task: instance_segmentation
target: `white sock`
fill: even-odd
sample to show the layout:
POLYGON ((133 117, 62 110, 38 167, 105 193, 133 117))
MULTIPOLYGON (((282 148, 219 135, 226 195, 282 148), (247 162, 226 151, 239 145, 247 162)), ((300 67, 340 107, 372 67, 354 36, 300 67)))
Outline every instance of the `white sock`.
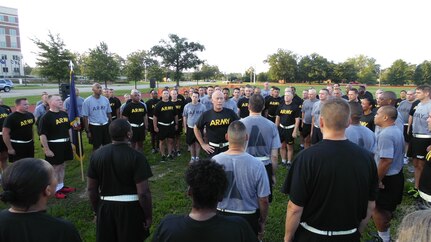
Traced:
POLYGON ((291 164, 291 161, 287 161, 288 164, 291 164))
POLYGON ((285 164, 286 162, 286 160, 282 159, 282 163, 285 164))
POLYGON ((56 188, 56 192, 63 188, 64 187, 64 183, 58 183, 56 188))
POLYGON ((380 237, 381 237, 383 241, 384 242, 390 242, 390 230, 388 229, 387 231, 383 232, 378 231, 379 238, 380 237))

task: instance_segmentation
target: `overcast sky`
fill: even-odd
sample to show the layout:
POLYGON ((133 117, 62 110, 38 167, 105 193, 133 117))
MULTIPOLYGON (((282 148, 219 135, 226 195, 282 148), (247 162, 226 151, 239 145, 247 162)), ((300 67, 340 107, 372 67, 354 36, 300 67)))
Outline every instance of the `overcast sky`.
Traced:
POLYGON ((266 71, 269 67, 263 63, 267 56, 276 52, 278 48, 286 49, 303 56, 315 52, 337 63, 360 54, 375 58, 383 68, 389 67, 396 59, 402 59, 413 64, 418 64, 425 60, 431 60, 430 17, 431 2, 424 0, 401 1, 397 0, 363 0, 359 1, 343 0, 310 0, 306 1, 274 0, 259 1, 221 0, 216 1, 186 0, 143 1, 129 0, 116 1, 88 0, 62 1, 56 0, 1 0, 0 5, 18 9, 20 25, 22 51, 25 61, 34 67, 37 49, 30 39, 35 37, 45 41, 49 30, 54 34, 59 33, 67 48, 75 52, 83 52, 95 47, 102 41, 106 42, 110 50, 126 58, 129 53, 138 50, 148 50, 162 39, 167 39, 170 32, 205 45, 206 50, 199 55, 211 65, 218 65, 222 72, 243 72, 250 66, 256 67, 257 72, 266 71))

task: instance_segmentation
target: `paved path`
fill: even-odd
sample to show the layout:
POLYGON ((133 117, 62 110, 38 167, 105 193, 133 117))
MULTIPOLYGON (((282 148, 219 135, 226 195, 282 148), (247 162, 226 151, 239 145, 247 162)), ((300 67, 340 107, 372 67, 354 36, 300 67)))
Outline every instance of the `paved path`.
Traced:
MULTIPOLYGON (((47 85, 46 89, 37 88, 35 89, 20 89, 22 90, 13 89, 7 93, 1 92, 0 97, 4 98, 13 97, 26 97, 30 96, 39 95, 44 91, 48 92, 48 94, 58 94, 59 90, 57 85, 47 85)), ((116 95, 119 96, 134 88, 134 85, 108 85, 108 88, 112 88, 116 91, 116 95)), ((91 92, 91 85, 77 85, 81 93, 91 92)), ((168 83, 163 83, 159 84, 159 88, 163 88, 163 87, 167 86, 171 87, 177 84, 173 82, 168 83)), ((195 85, 197 82, 181 82, 181 86, 186 86, 195 85)), ((137 86, 139 90, 140 89, 149 88, 149 84, 141 84, 137 86)))

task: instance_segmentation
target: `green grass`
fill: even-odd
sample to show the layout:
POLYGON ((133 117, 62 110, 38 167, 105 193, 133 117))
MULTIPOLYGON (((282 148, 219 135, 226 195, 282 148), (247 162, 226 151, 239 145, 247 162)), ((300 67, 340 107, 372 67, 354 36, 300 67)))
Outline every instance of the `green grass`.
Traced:
MULTIPOLYGON (((170 162, 160 163, 160 155, 151 155, 149 141, 150 137, 147 135, 144 151, 151 166, 154 175, 150 180, 150 187, 153 198, 153 225, 150 232, 153 232, 162 218, 168 214, 183 214, 188 212, 191 207, 191 202, 186 193, 187 186, 184 180, 184 173, 186 169, 190 158, 183 138, 182 143, 182 156, 170 162)), ((65 200, 50 199, 48 213, 54 216, 63 218, 75 224, 83 240, 89 242, 95 241, 95 231, 96 231, 90 204, 86 191, 86 183, 81 181, 81 174, 79 161, 74 160, 66 162, 66 184, 78 188, 77 192, 73 193, 65 200)), ((289 197, 279 192, 284 181, 287 171, 282 166, 276 171, 277 182, 274 189, 274 199, 270 207, 269 214, 264 241, 282 241, 284 234, 284 229, 286 208, 289 197)), ((402 203, 396 211, 394 220, 392 222, 391 231, 394 236, 396 233, 396 229, 402 218, 405 214, 412 211, 414 202, 411 198, 405 196, 402 203)), ((84 135, 85 152, 84 167, 85 173, 88 166, 89 155, 91 154, 91 147, 84 135)), ((39 141, 37 138, 35 144, 37 158, 44 158, 39 141)), ((370 221, 366 232, 375 231, 374 223, 370 221)), ((37 96, 28 97, 31 103, 34 103, 41 98, 37 96)), ((296 85, 299 92, 308 87, 308 85, 296 85)), ((14 98, 6 98, 5 103, 12 106, 14 98)), ((398 93, 401 88, 386 88, 398 93)), ((7 208, 8 206, 4 204, 0 204, 0 208, 7 208)), ((406 172, 406 178, 413 175, 406 172)), ((374 92, 374 87, 369 87, 370 91, 374 92)), ((85 97, 90 93, 83 93, 82 96, 85 97)), ((406 187, 412 185, 406 182, 406 187)), ((281 87, 286 85, 277 85, 281 87)))

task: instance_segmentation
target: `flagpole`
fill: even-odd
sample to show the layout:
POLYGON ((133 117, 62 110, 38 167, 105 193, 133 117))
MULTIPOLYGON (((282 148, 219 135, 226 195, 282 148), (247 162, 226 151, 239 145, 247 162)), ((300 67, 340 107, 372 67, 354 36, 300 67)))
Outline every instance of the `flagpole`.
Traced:
POLYGON ((84 177, 83 162, 82 150, 81 143, 81 132, 79 129, 78 134, 78 147, 80 148, 78 148, 80 164, 81 172, 81 178, 83 182, 85 181, 84 177))

